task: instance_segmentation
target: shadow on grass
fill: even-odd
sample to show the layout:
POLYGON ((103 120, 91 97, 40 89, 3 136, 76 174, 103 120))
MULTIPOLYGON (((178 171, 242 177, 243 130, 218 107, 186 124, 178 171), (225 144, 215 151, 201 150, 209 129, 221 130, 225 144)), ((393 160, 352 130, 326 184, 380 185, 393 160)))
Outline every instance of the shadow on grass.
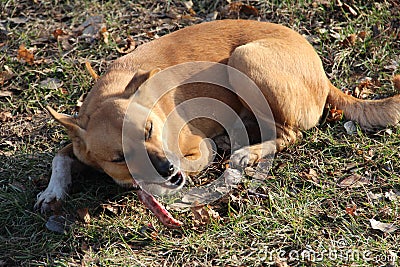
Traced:
MULTIPOLYGON (((50 214, 41 214, 34 211, 33 207, 36 200, 36 195, 46 187, 51 171, 51 162, 52 156, 48 153, 39 153, 35 154, 21 154, 9 156, 0 155, 0 253, 0 266, 8 266, 53 264, 58 258, 69 259, 73 262, 79 261, 87 248, 98 250, 105 244, 121 240, 120 231, 113 231, 114 227, 122 227, 118 225, 119 217, 123 217, 124 221, 133 220, 144 211, 133 192, 118 186, 108 176, 90 170, 79 173, 74 176, 70 193, 63 205, 61 214, 72 217, 74 222, 72 226, 66 234, 59 234, 49 231, 45 225, 50 214), (80 220, 77 211, 86 207, 91 217, 90 221, 86 224, 80 220)), ((124 242, 127 246, 142 247, 152 241, 139 233, 135 227, 130 226, 123 229, 125 240, 129 238, 130 242, 124 242)))

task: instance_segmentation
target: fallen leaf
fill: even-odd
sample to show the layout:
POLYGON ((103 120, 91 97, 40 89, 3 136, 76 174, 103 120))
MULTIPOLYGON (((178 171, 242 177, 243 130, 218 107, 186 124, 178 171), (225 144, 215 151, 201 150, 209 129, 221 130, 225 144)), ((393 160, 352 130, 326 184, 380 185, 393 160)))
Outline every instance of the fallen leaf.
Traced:
POLYGON ((85 66, 87 70, 93 79, 97 80, 99 77, 99 76, 93 69, 90 63, 91 62, 86 61, 85 64, 85 66))
POLYGON ((379 230, 385 233, 390 233, 395 231, 399 228, 393 223, 383 223, 374 219, 369 219, 372 229, 379 230))
POLYGON ((55 78, 46 78, 46 79, 41 81, 40 84, 41 87, 44 88, 51 90, 56 90, 61 87, 63 83, 59 79, 55 78))
POLYGON ((394 88, 396 89, 399 94, 400 92, 400 74, 398 74, 394 76, 393 79, 394 88))
POLYGON ((84 38, 87 43, 91 43, 100 36, 101 30, 101 29, 105 28, 105 25, 103 16, 91 16, 86 19, 85 22, 80 25, 80 26, 75 30, 81 34, 81 38, 84 38))
POLYGON ((383 195, 382 193, 375 194, 371 192, 368 192, 367 195, 370 199, 375 200, 377 200, 382 199, 383 195))
POLYGON ((220 217, 218 213, 205 205, 198 205, 190 208, 193 213, 194 217, 194 227, 197 228, 201 226, 209 224, 212 220, 220 221, 220 217))
POLYGON ((8 66, 4 66, 5 71, 1 71, 0 74, 0 86, 3 86, 6 81, 9 80, 13 77, 14 77, 14 73, 12 72, 8 66))
POLYGON ((259 12, 258 11, 255 7, 251 6, 252 5, 243 4, 240 10, 240 12, 246 15, 247 16, 258 16, 259 12))
POLYGON ((356 134, 357 132, 357 127, 355 123, 355 122, 352 121, 348 121, 343 125, 345 129, 347 134, 350 135, 356 134))
POLYGON ((87 224, 90 223, 90 219, 91 220, 88 208, 82 208, 77 210, 77 215, 78 213, 79 218, 87 224))
POLYGON ((188 1, 183 1, 183 3, 188 10, 190 10, 193 6, 193 2, 190 0, 188 1))
POLYGON ((357 86, 355 88, 353 92, 353 96, 357 98, 364 99, 368 97, 370 95, 374 93, 375 89, 382 85, 380 83, 380 82, 369 77, 365 77, 361 79, 360 79, 357 86))
POLYGON ((342 179, 338 185, 341 187, 354 188, 356 188, 361 187, 370 183, 369 179, 358 174, 354 174, 347 177, 346 176, 343 180, 342 179))
POLYGON ((391 190, 389 192, 385 192, 385 198, 386 198, 391 201, 393 201, 397 200, 400 196, 400 192, 395 191, 391 190))
POLYGON ((259 11, 254 7, 250 5, 242 3, 243 2, 234 2, 229 4, 228 4, 221 13, 223 13, 223 15, 228 16, 228 17, 234 15, 232 16, 239 17, 241 13, 242 14, 248 16, 257 16, 259 15, 259 11))
POLYGON ((88 244, 84 241, 82 241, 81 248, 82 251, 85 252, 89 251, 89 249, 90 249, 88 244))
POLYGON ((131 52, 135 49, 136 45, 136 43, 133 38, 129 36, 126 41, 126 45, 125 46, 121 48, 117 47, 117 51, 122 54, 126 54, 131 52))
POLYGON ((62 35, 57 37, 57 41, 61 44, 61 48, 65 51, 68 51, 73 49, 73 46, 71 45, 69 39, 70 41, 71 36, 69 35, 62 35))
POLYGON ((206 19, 210 21, 216 20, 219 14, 219 13, 218 11, 214 11, 212 12, 208 14, 207 13, 206 19))
POLYGON ((282 259, 278 257, 276 257, 274 261, 276 267, 289 267, 289 265, 288 265, 286 260, 282 258, 282 259))
POLYGON ((366 38, 367 34, 367 32, 366 31, 362 31, 358 33, 358 37, 362 40, 364 40, 366 38))
POLYGON ((336 107, 330 109, 328 115, 326 119, 327 122, 333 122, 340 121, 343 117, 343 111, 339 109, 336 109, 336 107))
POLYGON ((109 32, 108 32, 106 27, 102 27, 104 28, 101 28, 100 33, 102 35, 104 43, 107 44, 109 43, 109 32))
POLYGON ((311 182, 313 184, 319 187, 321 187, 321 184, 319 178, 318 180, 318 175, 316 171, 314 169, 310 168, 307 172, 304 172, 300 173, 300 176, 311 182))
POLYGON ((346 207, 346 214, 348 214, 352 216, 355 216, 356 215, 357 205, 354 204, 350 207, 346 207))
POLYGON ((12 119, 12 115, 11 112, 5 111, 4 112, 0 112, 0 121, 3 122, 7 122, 11 120, 12 119))
POLYGON ((58 29, 54 30, 52 34, 53 34, 53 35, 56 39, 60 36, 65 35, 67 34, 61 29, 58 29))
POLYGON ((32 65, 34 61, 34 56, 32 52, 31 52, 27 49, 26 48, 24 44, 21 44, 18 50, 17 58, 23 60, 30 65, 32 65))
POLYGON ((344 47, 350 47, 355 45, 357 40, 357 35, 355 34, 351 34, 345 38, 341 43, 344 47))
POLYGON ((73 223, 73 221, 68 218, 64 217, 66 216, 56 215, 51 215, 45 225, 48 230, 61 234, 65 234, 70 228, 73 223))

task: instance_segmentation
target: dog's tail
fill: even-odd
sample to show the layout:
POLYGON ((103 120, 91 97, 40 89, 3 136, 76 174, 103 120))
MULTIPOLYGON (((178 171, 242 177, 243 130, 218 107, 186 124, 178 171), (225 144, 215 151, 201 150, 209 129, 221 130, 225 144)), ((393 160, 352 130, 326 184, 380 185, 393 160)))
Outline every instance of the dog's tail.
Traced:
POLYGON ((396 125, 400 120, 400 95, 396 95, 385 99, 375 100, 364 100, 353 97, 344 93, 340 90, 330 83, 330 90, 328 95, 327 102, 338 109, 343 110, 344 116, 348 119, 358 122, 363 129, 369 130, 386 127, 390 125, 396 125))

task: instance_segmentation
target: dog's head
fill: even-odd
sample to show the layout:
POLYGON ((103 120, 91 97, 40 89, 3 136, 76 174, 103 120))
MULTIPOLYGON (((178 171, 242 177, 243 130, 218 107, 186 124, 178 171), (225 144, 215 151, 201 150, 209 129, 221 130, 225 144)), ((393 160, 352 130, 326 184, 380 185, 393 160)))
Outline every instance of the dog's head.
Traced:
MULTIPOLYGON (((73 144, 74 153, 81 162, 105 172, 121 185, 133 185, 132 174, 137 180, 146 182, 153 193, 162 194, 180 189, 185 181, 185 173, 197 172, 206 166, 210 157, 210 145, 206 139, 204 143, 204 136, 194 128, 187 125, 173 123, 166 127, 165 122, 166 116, 159 105, 149 107, 146 103, 151 100, 146 99, 141 103, 131 103, 129 96, 136 92, 140 85, 158 71, 136 73, 130 81, 121 81, 112 88, 114 95, 106 97, 92 96, 85 101, 78 116, 76 117, 58 113, 51 108, 47 108, 52 116, 67 129, 68 134, 73 144), (118 95, 115 87, 125 84, 118 95), (151 167, 145 164, 150 161, 151 167), (129 113, 129 107, 134 107, 129 113), (155 172, 149 172, 150 168, 155 172)), ((106 88, 96 88, 97 92, 104 94, 111 90, 106 88)), ((99 81, 100 84, 109 85, 103 81, 99 81)), ((167 104, 160 100, 160 105, 167 104)), ((147 97, 141 94, 142 99, 147 97)))

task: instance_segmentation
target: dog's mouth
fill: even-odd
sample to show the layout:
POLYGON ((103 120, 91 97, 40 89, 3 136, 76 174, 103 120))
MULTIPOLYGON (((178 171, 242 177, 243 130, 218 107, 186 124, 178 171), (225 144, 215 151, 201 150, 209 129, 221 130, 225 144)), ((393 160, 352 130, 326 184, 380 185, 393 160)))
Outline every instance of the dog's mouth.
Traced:
POLYGON ((138 182, 139 186, 150 194, 160 196, 167 195, 175 193, 181 189, 184 185, 186 180, 185 175, 183 172, 178 170, 178 171, 173 172, 175 173, 168 177, 165 177, 161 182, 159 178, 157 181, 156 181, 148 179, 146 183, 146 181, 138 182))
POLYGON ((170 184, 171 186, 175 186, 181 188, 183 185, 185 181, 185 178, 182 172, 181 171, 177 171, 176 173, 168 178, 165 184, 170 184))

